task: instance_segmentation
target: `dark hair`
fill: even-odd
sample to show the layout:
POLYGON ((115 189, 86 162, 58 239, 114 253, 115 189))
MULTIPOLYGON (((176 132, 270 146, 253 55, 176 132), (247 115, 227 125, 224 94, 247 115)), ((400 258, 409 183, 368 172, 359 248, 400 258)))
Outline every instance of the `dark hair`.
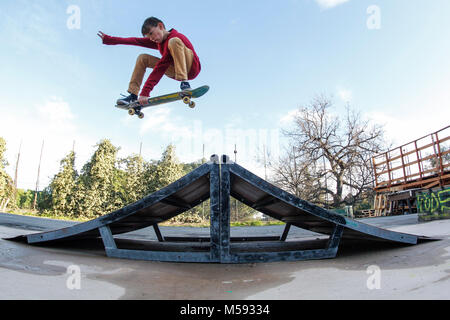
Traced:
POLYGON ((159 19, 155 17, 148 17, 144 22, 141 31, 143 36, 147 35, 149 32, 151 27, 157 27, 159 23, 162 23, 164 28, 165 28, 165 26, 163 22, 159 19))

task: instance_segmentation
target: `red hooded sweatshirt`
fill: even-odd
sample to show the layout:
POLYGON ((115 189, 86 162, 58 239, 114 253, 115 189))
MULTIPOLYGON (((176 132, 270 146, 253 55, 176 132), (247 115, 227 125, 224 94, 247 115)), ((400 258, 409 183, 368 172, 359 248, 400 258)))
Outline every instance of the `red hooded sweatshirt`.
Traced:
POLYGON ((160 80, 165 73, 168 67, 173 64, 173 58, 168 47, 169 39, 176 37, 182 40, 186 47, 192 50, 194 55, 192 66, 188 76, 188 80, 191 80, 197 77, 201 70, 201 65, 198 57, 191 43, 187 37, 173 29, 171 29, 167 38, 161 43, 156 43, 145 37, 143 38, 137 38, 133 37, 129 38, 122 38, 105 35, 102 42, 107 45, 115 45, 119 44, 139 46, 159 50, 162 56, 145 83, 140 94, 142 96, 149 96, 152 90, 160 80))

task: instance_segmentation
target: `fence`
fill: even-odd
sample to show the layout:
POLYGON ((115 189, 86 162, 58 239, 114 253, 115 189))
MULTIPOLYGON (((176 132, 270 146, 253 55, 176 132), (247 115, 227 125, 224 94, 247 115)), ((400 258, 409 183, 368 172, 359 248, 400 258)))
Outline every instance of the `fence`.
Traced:
POLYGON ((438 131, 386 152, 377 155, 372 158, 376 184, 374 189, 377 193, 397 191, 419 188, 428 189, 437 186, 444 186, 450 184, 450 125, 438 131))

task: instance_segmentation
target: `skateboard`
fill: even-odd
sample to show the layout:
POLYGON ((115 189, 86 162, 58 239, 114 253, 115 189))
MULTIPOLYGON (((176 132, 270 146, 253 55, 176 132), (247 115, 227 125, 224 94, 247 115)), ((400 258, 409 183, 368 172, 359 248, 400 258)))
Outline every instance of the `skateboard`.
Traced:
POLYGON ((184 91, 176 92, 168 94, 155 97, 150 97, 145 105, 142 105, 137 101, 127 105, 116 105, 116 107, 121 109, 128 110, 128 114, 132 116, 137 115, 140 119, 144 119, 144 114, 142 111, 143 108, 150 107, 162 104, 176 101, 181 100, 191 108, 195 108, 195 102, 191 99, 201 97, 209 90, 209 86, 205 85, 195 89, 184 91))

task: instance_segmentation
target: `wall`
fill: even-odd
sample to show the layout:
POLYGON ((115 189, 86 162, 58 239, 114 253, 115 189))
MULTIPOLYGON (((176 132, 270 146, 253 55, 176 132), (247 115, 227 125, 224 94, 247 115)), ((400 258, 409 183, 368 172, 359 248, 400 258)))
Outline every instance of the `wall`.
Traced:
POLYGON ((442 190, 434 190, 430 193, 426 192, 416 194, 417 200, 416 202, 419 219, 419 221, 426 221, 442 219, 450 219, 450 187, 442 190))

